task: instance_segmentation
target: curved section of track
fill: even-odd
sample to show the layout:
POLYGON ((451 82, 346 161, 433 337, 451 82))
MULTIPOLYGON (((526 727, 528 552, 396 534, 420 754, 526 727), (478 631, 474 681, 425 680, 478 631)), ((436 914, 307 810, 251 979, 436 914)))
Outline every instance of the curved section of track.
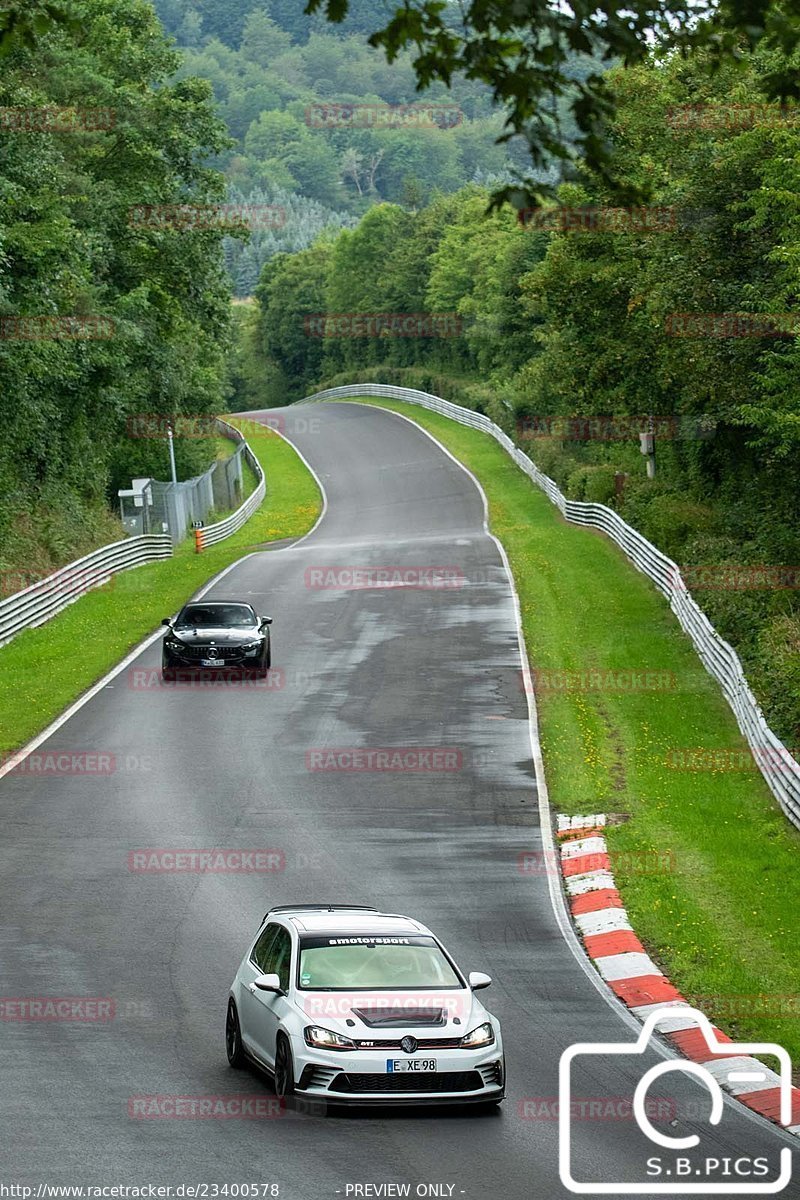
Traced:
MULTIPOLYGON (((537 800, 511 586, 496 544, 485 531, 482 497, 469 476, 416 427, 386 412, 346 404, 284 410, 287 437, 301 450, 325 487, 328 509, 313 533, 294 546, 251 554, 212 589, 210 595, 242 596, 273 617, 274 662, 282 687, 173 688, 157 686, 158 646, 151 646, 78 711, 36 752, 105 753, 114 765, 107 775, 37 775, 28 763, 0 781, 3 823, 0 875, 2 997, 105 997, 114 999, 114 1017, 106 1022, 0 1021, 0 1180, 29 1184, 278 1183, 281 1196, 302 1199, 381 1193, 346 1191, 355 1184, 446 1185, 442 1195, 550 1199, 567 1195, 558 1178, 556 1105, 559 1054, 574 1040, 629 1040, 630 1033, 588 979, 558 930, 545 877, 519 873, 519 855, 540 848, 537 800), (509 1099, 497 1115, 397 1111, 318 1117, 292 1112, 270 1120, 138 1118, 130 1101, 137 1096, 265 1095, 270 1086, 255 1073, 231 1074, 224 1059, 223 1029, 227 988, 249 937, 269 905, 322 899, 368 903, 418 916, 438 932, 465 970, 486 970, 495 978, 488 1003, 503 1023, 509 1061, 509 1099), (276 850, 285 868, 271 873, 142 873, 130 869, 129 853, 139 848, 276 850), (450 748, 449 769, 322 771, 312 752, 328 747, 389 748, 450 748), (418 586, 343 588, 349 568, 419 569, 418 586), (430 572, 445 571, 460 587, 424 587, 430 572)), ((583 1119, 576 1123, 576 1172, 602 1180, 631 1179, 652 1149, 617 1108, 618 1119, 583 1119)), ((727 1107, 723 1127, 704 1138, 710 1154, 776 1153, 781 1135, 727 1107)), ((583 1081, 583 1097, 612 1099, 632 1093, 634 1070, 598 1060, 583 1081)), ((702 1092, 689 1084, 666 1096, 680 1119, 685 1098, 702 1103, 702 1092)))

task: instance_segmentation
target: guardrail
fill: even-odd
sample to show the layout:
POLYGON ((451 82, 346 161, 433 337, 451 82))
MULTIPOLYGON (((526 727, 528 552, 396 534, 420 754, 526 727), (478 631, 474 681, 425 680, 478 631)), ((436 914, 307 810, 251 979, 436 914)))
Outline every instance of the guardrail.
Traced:
MULTIPOLYGON (((0 647, 24 629, 41 625, 92 589, 109 582, 115 574, 141 565, 171 557, 173 551, 171 537, 166 534, 145 534, 105 546, 62 568, 47 577, 0 601, 0 647)), ((243 455, 257 476, 257 487, 238 509, 228 517, 201 530, 204 545, 215 544, 232 535, 246 522, 263 500, 266 493, 266 479, 260 464, 239 430, 219 418, 216 423, 221 433, 244 446, 243 455)))
POLYGON ((47 577, 0 601, 0 645, 5 644, 22 630, 43 624, 87 592, 107 582, 117 573, 151 562, 170 557, 172 553, 171 539, 166 535, 142 535, 105 546, 64 567, 47 577))
POLYGON ((567 500, 554 481, 544 474, 526 454, 515 445, 509 436, 487 417, 427 393, 395 386, 372 384, 356 384, 324 390, 304 398, 304 403, 354 396, 371 396, 395 399, 417 404, 492 436, 570 522, 597 528, 614 540, 637 569, 648 577, 666 598, 680 625, 690 638, 705 668, 719 684, 754 757, 755 762, 788 819, 800 829, 800 765, 768 725, 748 683, 736 651, 717 632, 688 589, 677 565, 610 508, 602 504, 567 500))
POLYGON ((261 504, 266 494, 266 479, 261 465, 240 431, 219 418, 216 423, 221 433, 235 441, 244 444, 244 457, 254 472, 258 482, 253 492, 234 513, 218 522, 204 527, 196 532, 196 546, 198 551, 223 540, 238 531, 261 504))

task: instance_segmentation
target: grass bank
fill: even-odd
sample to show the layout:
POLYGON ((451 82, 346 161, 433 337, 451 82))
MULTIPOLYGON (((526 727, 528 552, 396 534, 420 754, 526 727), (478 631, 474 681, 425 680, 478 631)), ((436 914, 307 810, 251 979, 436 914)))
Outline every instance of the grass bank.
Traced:
MULTIPOLYGON (((197 556, 191 536, 179 546, 173 558, 119 574, 105 587, 92 591, 42 627, 24 632, 0 650, 0 753, 11 751, 32 738, 158 625, 162 617, 173 612, 209 579, 256 546, 281 539, 299 537, 312 527, 321 509, 321 498, 315 481, 292 447, 275 433, 265 429, 263 436, 253 433, 251 421, 246 422, 248 440, 267 475, 267 494, 264 503, 237 534, 197 556)), ((254 480, 249 481, 245 492, 251 491, 254 480)))
POLYGON ((537 694, 545 768, 554 810, 571 813, 602 811, 628 815, 630 819, 608 830, 615 874, 635 928, 655 959, 686 996, 697 1001, 731 1036, 780 1042, 800 1062, 800 835, 787 822, 750 758, 731 712, 663 598, 611 541, 599 533, 569 525, 490 437, 413 405, 377 399, 369 402, 406 414, 432 433, 480 479, 489 500, 491 529, 507 550, 520 598, 524 631, 532 669, 540 675, 537 694), (720 764, 712 769, 699 751, 721 751, 720 764))

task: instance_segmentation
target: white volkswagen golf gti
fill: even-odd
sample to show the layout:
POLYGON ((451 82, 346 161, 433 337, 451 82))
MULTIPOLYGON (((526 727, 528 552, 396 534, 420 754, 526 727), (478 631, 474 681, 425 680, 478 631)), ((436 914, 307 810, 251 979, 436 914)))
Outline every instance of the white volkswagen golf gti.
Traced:
POLYGON ((363 906, 305 905, 274 907, 267 914, 234 979, 228 1001, 226 1039, 228 1062, 238 1069, 250 1059, 273 1076, 277 1095, 324 1099, 330 1104, 500 1103, 504 1096, 504 1060, 499 1022, 482 1005, 474 993, 492 983, 488 975, 473 972, 466 979, 437 938, 425 926, 410 918, 363 906))

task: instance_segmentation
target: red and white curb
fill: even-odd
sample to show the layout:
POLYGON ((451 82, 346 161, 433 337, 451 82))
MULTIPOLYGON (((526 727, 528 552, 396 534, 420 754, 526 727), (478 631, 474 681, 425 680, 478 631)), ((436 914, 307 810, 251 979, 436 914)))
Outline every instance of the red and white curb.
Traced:
MULTIPOLYGON (((704 1066, 724 1090, 758 1114, 779 1124, 780 1076, 757 1059, 737 1053, 712 1055, 705 1037, 695 1018, 681 1009, 695 1011, 646 952, 632 928, 613 878, 611 861, 605 837, 606 814, 569 816, 557 815, 557 830, 561 868, 572 916, 588 955, 607 985, 642 1023, 656 1010, 670 1008, 676 1014, 659 1023, 659 1032, 685 1057, 704 1066)), ((800 1136, 800 1088, 792 1087, 792 1122, 786 1132, 800 1136)), ((712 1025, 713 1034, 720 1043, 732 1043, 732 1039, 712 1025)))

